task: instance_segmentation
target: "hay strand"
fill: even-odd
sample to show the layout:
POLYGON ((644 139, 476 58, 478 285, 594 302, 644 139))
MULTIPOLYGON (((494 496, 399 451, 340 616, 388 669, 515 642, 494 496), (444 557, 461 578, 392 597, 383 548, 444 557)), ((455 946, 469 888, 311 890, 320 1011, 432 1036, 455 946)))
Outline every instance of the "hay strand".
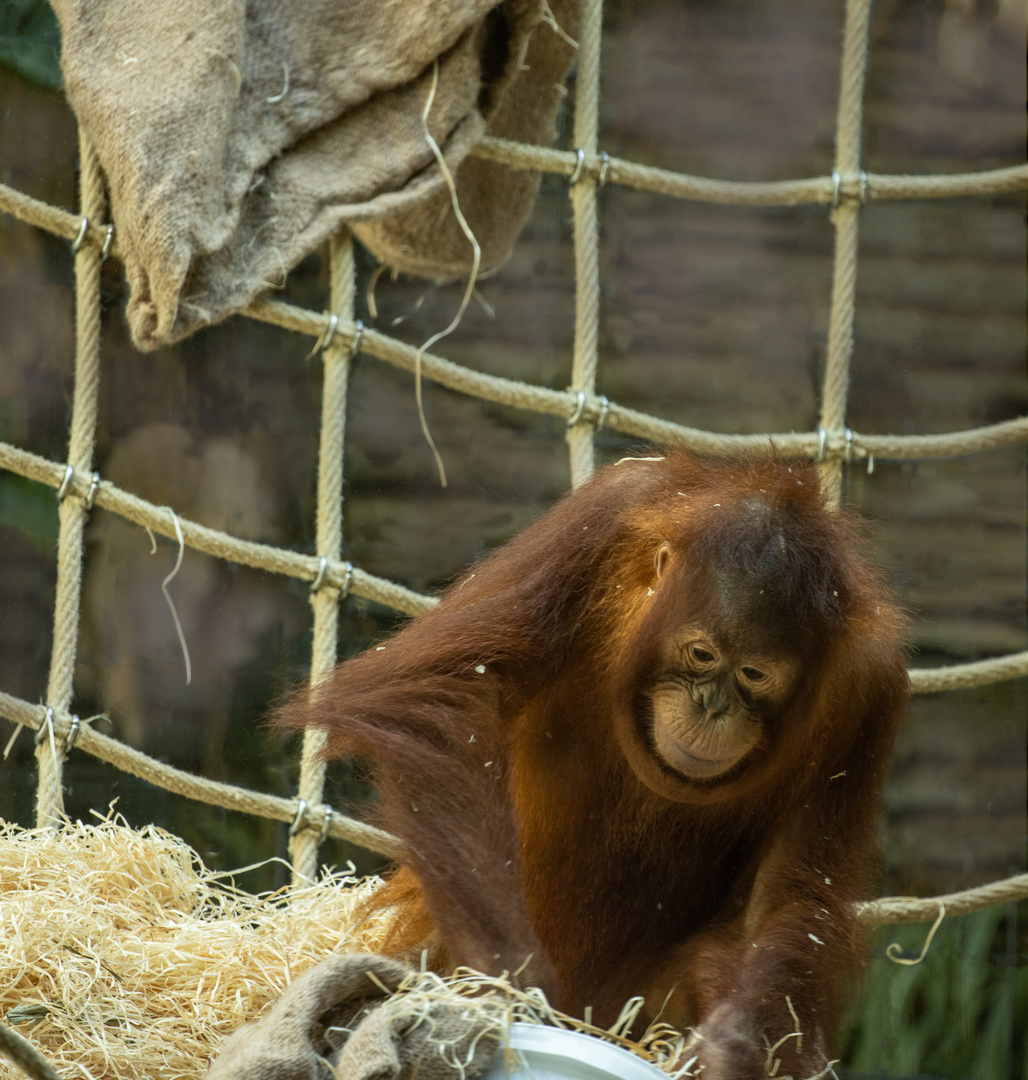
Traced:
MULTIPOLYGON (((377 950, 388 928, 388 919, 379 915, 357 926, 357 908, 379 884, 375 878, 358 881, 344 874, 330 875, 308 887, 255 897, 232 887, 230 878, 207 871, 190 847, 159 828, 132 829, 119 819, 107 818, 94 825, 68 824, 60 829, 23 830, 0 822, 0 924, 5 928, 0 958, 0 1015, 65 1077, 173 1080, 201 1078, 225 1034, 257 1016, 302 971, 334 952, 377 950)), ((1 1080, 21 1080, 22 1074, 14 1064, 0 1058, 1 1080)))

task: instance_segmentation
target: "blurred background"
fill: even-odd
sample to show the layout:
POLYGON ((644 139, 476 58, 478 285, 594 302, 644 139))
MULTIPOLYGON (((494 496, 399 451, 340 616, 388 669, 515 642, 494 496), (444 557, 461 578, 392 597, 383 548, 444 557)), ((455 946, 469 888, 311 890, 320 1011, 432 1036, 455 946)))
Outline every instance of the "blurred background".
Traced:
MULTIPOLYGON (((826 209, 711 207, 608 186, 600 191, 602 308, 598 391, 623 405, 726 434, 810 430, 816 426, 828 317, 833 236, 826 209)), ((98 509, 89 517, 75 711, 111 717, 105 730, 178 767, 279 795, 296 794, 296 745, 261 725, 271 703, 304 678, 311 637, 307 586, 189 552, 171 589, 193 660, 191 685, 160 584, 175 563, 176 547, 98 509)), ((120 265, 104 263, 105 329, 96 467, 107 480, 192 520, 312 554, 321 368, 307 338, 238 318, 147 356, 129 344, 120 265)), ((843 13, 842 0, 607 0, 599 146, 615 157, 720 179, 771 180, 830 173, 843 13)), ((990 424, 1026 413, 1026 268, 1024 195, 872 205, 861 213, 855 350, 848 422, 858 432, 926 434, 990 424)), ((345 465, 344 556, 365 570, 429 593, 533 519, 569 487, 564 420, 480 402, 426 383, 425 412, 449 474, 444 491, 419 427, 412 376, 362 355, 352 368, 345 465)), ((914 618, 912 666, 938 666, 1025 649, 1026 449, 1016 446, 970 457, 856 467, 845 476, 845 496, 867 518, 871 548, 914 618)), ((1024 160, 1025 8, 1005 0, 881 0, 874 13, 863 167, 877 173, 953 173, 1009 166, 1024 160)), ((1026 870, 1026 688, 1023 680, 916 699, 896 750, 882 829, 881 894, 936 895, 1026 870)), ((922 965, 898 968, 883 957, 889 940, 918 955, 928 927, 888 928, 877 935, 867 983, 844 1033, 844 1076, 1028 1079, 1028 905, 1012 905, 945 922, 922 965)), ((0 214, 0 438, 58 461, 66 455, 74 347, 72 253, 65 242, 0 214)), ((547 175, 533 216, 507 264, 488 280, 441 354, 473 368, 561 390, 569 384, 574 302, 570 204, 565 180, 547 175)), ((0 182, 69 210, 76 205, 76 126, 60 91, 56 25, 40 0, 0 0, 0 182)), ((53 490, 0 471, 0 689, 35 702, 45 695, 52 625, 57 516, 53 490)), ((285 853, 287 826, 188 802, 76 752, 66 762, 66 809, 73 819, 114 806, 134 826, 156 822, 187 841, 211 867, 229 869, 285 853)), ((359 250, 358 317, 416 346, 448 324, 462 288, 381 276, 372 320, 365 293, 376 264, 359 250)), ((23 732, 0 765, 0 818, 33 825, 35 774, 31 735, 23 732)), ((391 611, 352 596, 342 606, 340 656, 352 655, 400 624, 391 611)), ((319 252, 300 264, 279 296, 319 312, 328 305, 327 263, 319 252)), ((326 799, 356 813, 373 795, 358 768, 334 766, 326 799)), ((379 858, 334 840, 322 850, 328 864, 378 870, 379 858)), ((283 885, 287 871, 275 862, 237 878, 255 891, 283 885)), ((600 431, 601 462, 637 448, 631 440, 600 431)))

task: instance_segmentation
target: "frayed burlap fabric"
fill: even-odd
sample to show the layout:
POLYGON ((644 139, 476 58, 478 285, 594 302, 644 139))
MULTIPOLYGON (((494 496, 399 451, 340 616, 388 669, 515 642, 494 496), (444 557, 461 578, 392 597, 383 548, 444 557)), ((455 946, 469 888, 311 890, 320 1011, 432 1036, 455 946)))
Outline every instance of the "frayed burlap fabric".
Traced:
POLYGON ((449 1000, 427 1001, 419 999, 416 1010, 402 994, 376 1005, 374 999, 384 996, 382 986, 393 991, 408 972, 402 964, 382 957, 356 954, 331 957, 298 977, 265 1016, 229 1035, 207 1075, 212 1080, 414 1080, 454 1080, 459 1076, 472 1080, 484 1073, 495 1058, 500 1038, 497 1033, 483 1035, 483 1020, 475 1011, 449 1000), (353 1029, 348 1038, 341 1026, 353 1029))
POLYGON ((136 345, 151 350, 242 308, 265 288, 276 287, 303 256, 346 222, 379 258, 400 270, 437 279, 455 278, 469 270, 473 251, 452 213, 451 199, 424 131, 423 113, 434 82, 437 86, 426 125, 457 178, 458 200, 482 248, 484 267, 500 261, 512 246, 534 200, 538 177, 465 157, 483 133, 548 144, 574 50, 555 27, 574 35, 577 1, 513 0, 244 0, 52 0, 61 24, 65 84, 75 114, 95 145, 109 182, 113 218, 131 290, 127 313, 136 345))

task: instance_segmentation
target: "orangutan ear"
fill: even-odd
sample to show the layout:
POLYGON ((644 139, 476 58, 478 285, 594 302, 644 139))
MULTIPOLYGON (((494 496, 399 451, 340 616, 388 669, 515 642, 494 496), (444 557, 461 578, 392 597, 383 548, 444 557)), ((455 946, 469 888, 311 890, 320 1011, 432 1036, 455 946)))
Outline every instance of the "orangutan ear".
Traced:
POLYGON ((670 547, 667 543, 663 543, 658 549, 654 558, 654 566, 658 580, 662 575, 665 569, 671 553, 670 547))

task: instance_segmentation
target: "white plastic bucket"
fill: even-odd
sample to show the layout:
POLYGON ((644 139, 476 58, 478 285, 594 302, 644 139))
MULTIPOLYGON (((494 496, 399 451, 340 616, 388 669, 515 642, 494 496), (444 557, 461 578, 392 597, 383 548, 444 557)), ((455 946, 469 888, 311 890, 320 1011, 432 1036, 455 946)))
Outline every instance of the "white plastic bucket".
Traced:
POLYGON ((524 1023, 516 1023, 511 1026, 506 1046, 499 1051, 496 1061, 482 1080, 506 1080, 513 1077, 522 1080, 660 1080, 668 1075, 628 1050, 589 1035, 575 1031, 524 1023))

